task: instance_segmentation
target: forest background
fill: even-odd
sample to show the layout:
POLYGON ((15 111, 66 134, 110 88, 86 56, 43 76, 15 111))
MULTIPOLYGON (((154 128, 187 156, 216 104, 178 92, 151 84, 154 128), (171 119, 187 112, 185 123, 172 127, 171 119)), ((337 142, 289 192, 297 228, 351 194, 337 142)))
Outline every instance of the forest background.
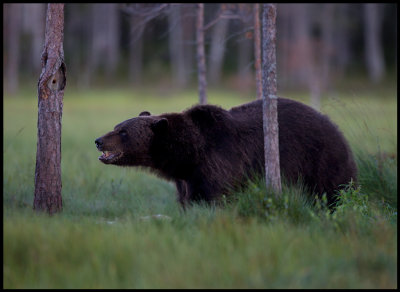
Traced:
MULTIPOLYGON (((197 80, 196 57, 195 4, 68 4, 65 8, 65 35, 64 42, 65 58, 68 69, 68 86, 83 88, 99 85, 117 86, 124 84, 136 88, 142 86, 160 87, 164 90, 184 89, 195 85, 197 80)), ((317 95, 323 92, 335 90, 337 85, 348 84, 349 76, 376 84, 392 78, 396 74, 397 54, 397 4, 367 4, 323 3, 317 4, 278 4, 277 39, 278 86, 280 90, 291 89, 306 89, 317 95)), ((255 88, 253 34, 253 4, 230 4, 206 3, 205 8, 205 37, 208 85, 216 87, 225 86, 241 92, 247 96, 253 94, 255 88)), ((6 93, 14 94, 20 86, 37 79, 41 71, 40 57, 43 46, 46 4, 3 4, 3 34, 4 50, 3 55, 6 93)))

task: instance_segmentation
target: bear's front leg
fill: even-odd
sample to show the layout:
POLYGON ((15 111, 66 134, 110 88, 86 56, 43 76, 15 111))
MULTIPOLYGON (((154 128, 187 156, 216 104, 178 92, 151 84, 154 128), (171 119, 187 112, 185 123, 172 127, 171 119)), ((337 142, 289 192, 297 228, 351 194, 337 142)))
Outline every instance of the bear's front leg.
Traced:
POLYGON ((210 203, 213 198, 211 191, 204 187, 204 183, 202 184, 197 184, 190 181, 180 180, 175 181, 177 189, 178 200, 185 211, 185 208, 195 202, 205 202, 210 203))
POLYGON ((190 199, 189 188, 187 182, 183 180, 176 180, 176 184, 178 200, 184 210, 185 210, 187 205, 189 204, 190 199))

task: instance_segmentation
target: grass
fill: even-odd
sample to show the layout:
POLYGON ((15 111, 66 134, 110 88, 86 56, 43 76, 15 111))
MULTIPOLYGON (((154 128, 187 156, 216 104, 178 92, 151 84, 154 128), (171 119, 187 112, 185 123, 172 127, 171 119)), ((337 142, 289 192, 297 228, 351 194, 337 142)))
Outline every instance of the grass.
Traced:
MULTIPOLYGON (((98 162, 94 139, 112 129, 114 125, 145 110, 157 114, 170 111, 179 111, 197 103, 196 92, 191 91, 155 96, 154 91, 114 89, 82 91, 67 88, 64 99, 62 138, 62 152, 63 212, 51 217, 33 212, 34 171, 36 148, 37 99, 35 90, 25 90, 16 98, 4 97, 3 186, 3 288, 397 288, 397 118, 395 94, 376 99, 371 92, 358 95, 340 93, 340 98, 326 98, 322 104, 322 111, 328 114, 341 128, 354 150, 360 173, 360 188, 348 188, 342 195, 342 205, 333 215, 325 208, 323 200, 314 204, 302 187, 285 185, 281 198, 276 198, 266 190, 262 180, 250 183, 248 188, 227 198, 226 204, 215 206, 195 205, 187 212, 182 212, 175 200, 175 186, 142 170, 103 165, 98 162), (159 219, 148 217, 157 214, 165 215, 159 219)), ((226 91, 209 92, 210 102, 227 108, 250 100, 226 91)), ((306 102, 304 95, 286 95, 306 102)))

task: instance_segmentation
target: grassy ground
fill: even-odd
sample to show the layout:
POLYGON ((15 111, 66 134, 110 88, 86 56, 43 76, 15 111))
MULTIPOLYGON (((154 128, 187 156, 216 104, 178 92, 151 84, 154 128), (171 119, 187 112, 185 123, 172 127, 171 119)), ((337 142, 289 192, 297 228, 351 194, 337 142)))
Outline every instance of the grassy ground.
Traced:
MULTIPOLYGON (((173 185, 141 170, 104 165, 98 162, 94 140, 108 131, 116 124, 145 110, 157 114, 170 111, 180 111, 196 103, 196 92, 184 92, 177 94, 150 91, 112 90, 79 91, 67 88, 64 98, 62 138, 62 152, 63 212, 52 217, 32 212, 36 147, 37 99, 35 90, 25 90, 16 98, 4 97, 3 188, 3 272, 4 288, 397 288, 397 99, 395 91, 378 96, 372 92, 354 94, 347 92, 324 99, 322 108, 341 128, 355 152, 360 173, 361 189, 349 190, 344 194, 342 207, 334 215, 327 212, 322 201, 314 205, 300 187, 285 187, 282 198, 274 199, 271 195, 266 199, 262 181, 251 183, 247 189, 228 198, 226 204, 221 206, 195 206, 185 213, 181 211, 175 199, 175 190, 173 185), (156 218, 150 216, 158 214, 165 216, 156 218)), ((208 102, 228 108, 250 100, 229 92, 211 91, 208 102)), ((306 96, 285 94, 290 97, 307 102, 306 96)))

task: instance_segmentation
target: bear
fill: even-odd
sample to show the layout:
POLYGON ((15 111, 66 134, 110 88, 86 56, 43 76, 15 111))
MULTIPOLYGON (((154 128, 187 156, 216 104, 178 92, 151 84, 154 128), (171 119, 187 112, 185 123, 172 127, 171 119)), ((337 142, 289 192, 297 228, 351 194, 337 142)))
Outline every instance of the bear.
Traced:
MULTIPOLYGON (((262 109, 262 100, 256 100, 227 110, 215 105, 196 105, 180 113, 167 113, 159 115, 152 115, 146 111, 115 126, 114 130, 95 140, 96 148, 103 153, 99 158, 102 163, 123 166, 138 166, 148 168, 161 177, 174 182, 176 186, 178 200, 183 208, 193 203, 202 201, 209 202, 216 201, 224 195, 228 195, 233 190, 243 187, 253 177, 264 174, 264 143, 262 109)), ((343 185, 348 184, 351 180, 356 181, 357 169, 352 152, 345 138, 336 125, 329 118, 303 103, 289 99, 279 97, 277 102, 279 138, 279 149, 281 173, 288 182, 295 183, 300 179, 311 192, 320 195, 326 193, 329 206, 336 202, 336 191, 343 185)))

